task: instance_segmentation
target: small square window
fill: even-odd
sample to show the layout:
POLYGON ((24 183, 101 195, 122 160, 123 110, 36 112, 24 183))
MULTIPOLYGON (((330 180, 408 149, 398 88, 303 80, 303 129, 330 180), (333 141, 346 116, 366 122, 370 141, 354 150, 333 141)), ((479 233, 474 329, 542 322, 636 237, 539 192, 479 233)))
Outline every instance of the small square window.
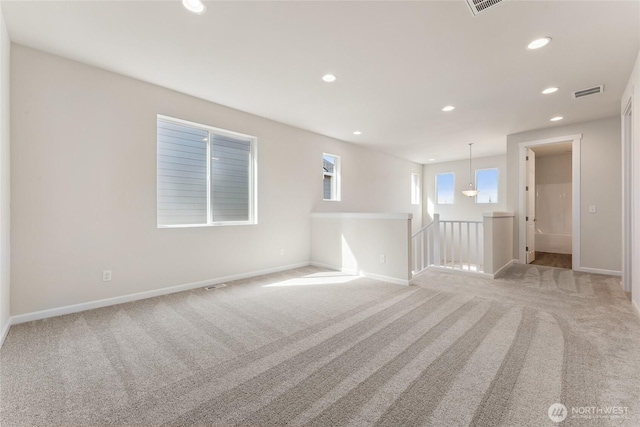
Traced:
POLYGON ((323 200, 328 201, 340 201, 340 157, 334 155, 323 153, 323 200))
POLYGON ((476 203, 481 204, 485 204, 498 203, 498 187, 499 183, 498 178, 498 168, 491 168, 489 169, 482 169, 476 170, 476 187, 479 192, 476 197, 476 203))
POLYGON ((451 173, 444 173, 436 174, 436 204, 454 204, 454 173, 450 172, 451 173))

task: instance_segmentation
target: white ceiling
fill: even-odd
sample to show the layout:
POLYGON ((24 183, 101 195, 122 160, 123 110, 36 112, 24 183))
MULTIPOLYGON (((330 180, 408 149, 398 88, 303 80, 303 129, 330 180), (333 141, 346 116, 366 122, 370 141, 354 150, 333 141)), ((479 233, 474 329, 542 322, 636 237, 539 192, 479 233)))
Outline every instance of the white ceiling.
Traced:
POLYGON ((208 12, 201 16, 190 14, 176 1, 2 1, 11 41, 50 52, 288 124, 426 164, 432 157, 438 162, 466 158, 470 141, 474 143, 474 157, 505 153, 507 134, 620 114, 620 99, 640 46, 640 10, 638 1, 507 1, 474 18, 464 1, 244 2, 207 1, 208 12), (605 94, 573 100, 570 92, 604 83, 605 94), (553 37, 552 43, 543 49, 527 51, 528 42, 543 35, 553 37), (548 86, 560 86, 558 93, 544 96, 539 93, 548 86), (330 85, 320 79, 326 73, 336 74, 338 80, 330 85), (457 108, 446 114, 440 109, 449 103, 457 108), (564 115, 564 121, 551 124, 550 117, 564 115))

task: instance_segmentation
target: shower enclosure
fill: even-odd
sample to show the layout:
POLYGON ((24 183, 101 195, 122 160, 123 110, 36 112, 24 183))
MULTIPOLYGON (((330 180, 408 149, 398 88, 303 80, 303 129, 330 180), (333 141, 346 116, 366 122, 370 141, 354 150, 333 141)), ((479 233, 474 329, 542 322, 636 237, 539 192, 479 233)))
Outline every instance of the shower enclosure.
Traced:
POLYGON ((536 158, 536 230, 535 235, 536 251, 563 254, 572 254, 572 193, 571 170, 571 152, 566 154, 536 158))

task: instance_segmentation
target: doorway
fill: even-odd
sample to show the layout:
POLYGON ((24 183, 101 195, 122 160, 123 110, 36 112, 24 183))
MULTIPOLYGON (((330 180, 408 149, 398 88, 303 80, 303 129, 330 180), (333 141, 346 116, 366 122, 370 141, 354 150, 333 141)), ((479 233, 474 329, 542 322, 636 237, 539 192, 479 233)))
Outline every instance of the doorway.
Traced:
POLYGON ((580 143, 582 134, 519 143, 519 188, 520 210, 519 221, 519 257, 521 263, 531 263, 565 268, 580 269, 580 143), (570 164, 570 171, 561 167, 570 164))
POLYGON ((528 148, 527 161, 528 174, 527 191, 527 231, 528 263, 539 265, 569 269, 572 267, 572 141, 541 145, 528 148), (534 254, 530 256, 531 250, 535 250, 534 254))

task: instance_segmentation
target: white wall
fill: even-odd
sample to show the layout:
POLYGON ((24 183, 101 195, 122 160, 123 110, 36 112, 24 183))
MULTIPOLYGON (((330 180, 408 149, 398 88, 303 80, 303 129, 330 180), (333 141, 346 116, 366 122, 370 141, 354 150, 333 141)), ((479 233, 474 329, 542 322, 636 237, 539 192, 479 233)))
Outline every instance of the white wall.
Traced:
POLYGON ((572 179, 572 155, 571 152, 546 156, 536 156, 535 162, 536 176, 536 185, 568 183, 571 183, 572 179))
POLYGON ((581 228, 580 267, 602 270, 621 271, 621 244, 622 184, 620 172, 621 168, 621 143, 620 116, 607 118, 563 126, 557 126, 515 134, 507 135, 507 157, 508 169, 507 210, 514 212, 514 259, 519 259, 519 190, 518 186, 519 174, 518 143, 582 133, 580 166, 581 170, 581 206, 578 208, 581 220, 581 228), (597 213, 588 213, 588 208, 591 204, 597 207, 597 213))
POLYGON ((639 315, 640 313, 640 217, 639 213, 640 205, 640 167, 637 162, 640 157, 640 51, 621 101, 621 111, 624 111, 630 99, 633 99, 634 109, 632 118, 633 162, 631 173, 633 196, 631 203, 633 205, 635 222, 634 230, 628 231, 633 233, 632 242, 632 252, 633 260, 630 265, 632 282, 631 287, 631 296, 639 315))
POLYGON ((11 45, 0 5, 0 346, 9 325, 10 309, 10 49, 11 45))
POLYGON ((372 214, 345 214, 317 213, 312 215, 311 228, 311 259, 313 264, 346 272, 350 274, 358 274, 399 284, 408 284, 411 277, 410 255, 411 237, 411 220, 407 214, 386 215, 372 214))
POLYGON ((507 243, 512 241, 513 227, 513 213, 509 212, 488 212, 483 214, 484 254, 484 272, 495 276, 512 263, 512 247, 507 243))
POLYGON ((14 44, 11 53, 12 89, 11 168, 12 237, 11 312, 15 315, 221 277, 310 262, 310 213, 318 211, 399 212, 412 213, 418 225, 421 221, 421 207, 410 205, 410 174, 422 172, 419 165, 328 138, 92 67, 14 44), (156 113, 256 136, 258 140, 258 225, 251 226, 156 229, 156 113), (322 152, 334 153, 342 157, 342 202, 322 202, 322 152), (102 283, 101 271, 113 270, 113 281, 102 283))
POLYGON ((490 156, 492 157, 473 158, 472 164, 473 172, 473 180, 475 184, 475 169, 499 168, 499 186, 498 203, 486 204, 475 204, 475 199, 464 196, 461 192, 469 187, 469 159, 463 160, 423 165, 423 218, 426 223, 432 221, 434 212, 440 214, 440 220, 457 220, 482 221, 484 212, 499 211, 504 211, 506 207, 506 183, 507 179, 506 164, 506 156, 490 156), (455 176, 454 183, 455 187, 454 204, 440 205, 436 204, 436 174, 453 172, 455 176))

